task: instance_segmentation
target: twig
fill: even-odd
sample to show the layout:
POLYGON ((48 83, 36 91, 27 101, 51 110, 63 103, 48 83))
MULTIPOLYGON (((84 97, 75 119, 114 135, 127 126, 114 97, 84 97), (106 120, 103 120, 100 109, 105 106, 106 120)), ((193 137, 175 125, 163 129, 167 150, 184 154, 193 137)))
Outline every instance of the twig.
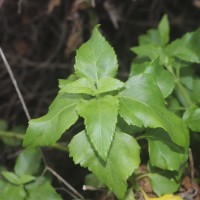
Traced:
POLYGON ((192 182, 194 183, 195 172, 194 167, 194 163, 193 158, 192 151, 189 147, 189 160, 190 164, 191 178, 192 182))
POLYGON ((76 195, 76 198, 79 198, 84 199, 84 197, 77 191, 65 180, 61 177, 58 173, 48 166, 46 166, 46 170, 50 172, 52 174, 60 181, 71 191, 76 195))
POLYGON ((21 14, 21 5, 23 0, 19 0, 18 3, 18 14, 21 14))
POLYGON ((11 79, 16 91, 21 103, 25 113, 28 120, 32 119, 31 118, 26 105, 22 95, 20 91, 16 80, 9 64, 0 46, 0 54, 7 70, 9 74, 11 79))

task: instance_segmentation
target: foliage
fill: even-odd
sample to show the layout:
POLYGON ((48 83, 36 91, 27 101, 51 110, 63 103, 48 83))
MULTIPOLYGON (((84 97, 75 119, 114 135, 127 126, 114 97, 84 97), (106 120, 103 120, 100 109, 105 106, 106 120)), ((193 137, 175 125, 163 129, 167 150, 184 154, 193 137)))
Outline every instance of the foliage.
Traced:
MULTIPOLYGON (((41 177, 38 178, 35 174, 39 170, 39 165, 32 165, 33 161, 39 163, 41 158, 37 149, 28 149, 32 147, 53 145, 60 139, 63 133, 76 123, 79 117, 84 120, 85 129, 75 135, 68 146, 70 154, 75 163, 89 169, 102 184, 97 184, 101 187, 104 183, 119 199, 135 199, 132 189, 138 190, 137 180, 147 175, 154 191, 158 196, 177 191, 187 162, 189 143, 189 134, 188 127, 193 131, 200 131, 199 114, 199 105, 200 101, 198 89, 200 82, 199 77, 195 76, 195 70, 192 63, 200 63, 200 58, 198 47, 200 42, 198 30, 192 33, 188 33, 181 38, 170 43, 169 34, 170 30, 167 16, 164 16, 156 29, 150 29, 146 35, 139 36, 139 45, 130 49, 138 55, 133 61, 129 78, 125 83, 116 78, 118 64, 115 52, 99 31, 98 26, 94 28, 91 38, 77 50, 74 72, 68 79, 59 81, 59 91, 57 96, 50 106, 47 114, 37 119, 31 120, 22 144, 28 148, 18 158, 13 172, 3 171, 2 175, 5 180, 0 183, 0 187, 8 191, 18 189, 19 199, 23 199, 27 194, 31 200, 38 198, 38 191, 47 199, 61 199, 52 187, 49 181, 41 177), (140 139, 146 139, 148 143, 149 160, 148 165, 148 173, 144 175, 137 172, 140 165, 140 139)), ((6 194, 2 193, 2 200, 6 194)))
POLYGON ((51 186, 50 181, 51 180, 49 180, 43 176, 38 176, 38 174, 40 170, 40 165, 42 156, 41 155, 40 150, 39 150, 35 148, 28 148, 24 150, 23 150, 17 158, 14 168, 14 171, 7 171, 6 169, 1 171, 0 188, 1 189, 0 198, 2 200, 6 200, 10 199, 21 200, 27 199, 28 200, 35 200, 39 199, 50 200, 50 199, 55 200, 60 200, 62 199, 59 194, 57 194, 53 186, 51 186))

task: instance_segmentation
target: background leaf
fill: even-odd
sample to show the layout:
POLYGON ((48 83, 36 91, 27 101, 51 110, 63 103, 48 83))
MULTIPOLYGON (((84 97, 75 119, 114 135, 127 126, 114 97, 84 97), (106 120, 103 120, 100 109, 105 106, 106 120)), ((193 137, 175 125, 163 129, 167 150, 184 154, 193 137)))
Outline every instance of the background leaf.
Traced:
POLYGON ((74 98, 68 98, 64 96, 66 95, 62 95, 55 98, 55 99, 51 105, 47 114, 42 117, 29 121, 29 126, 26 132, 26 134, 23 141, 23 146, 27 146, 50 145, 54 144, 61 136, 64 132, 67 129, 74 124, 77 120, 78 119, 78 115, 76 111, 76 104, 77 106, 78 99, 74 98))
POLYGON ((47 200, 62 200, 61 196, 55 191, 54 187, 51 186, 50 182, 41 177, 42 178, 38 178, 35 183, 29 184, 26 188, 27 190, 29 195, 28 200, 40 200, 38 199, 47 200))
POLYGON ((38 149, 34 148, 28 148, 21 152, 16 161, 14 169, 15 173, 19 175, 29 174, 30 175, 34 175, 38 172, 41 162, 42 157, 41 153, 38 149))
POLYGON ((118 66, 116 56, 114 50, 100 33, 98 29, 98 26, 96 26, 93 31, 91 38, 85 43, 77 50, 75 69, 75 72, 80 78, 85 77, 97 83, 99 79, 107 77, 115 77, 118 66))
POLYGON ((3 200, 24 200, 26 196, 26 194, 23 187, 21 186, 17 186, 9 183, 2 180, 0 180, 0 199, 3 200))
POLYGON ((128 177, 132 174, 134 170, 138 168, 140 161, 140 157, 139 152, 140 148, 138 144, 135 139, 128 135, 120 132, 116 132, 108 157, 106 162, 102 162, 102 161, 97 155, 93 149, 91 145, 85 132, 83 131, 76 135, 72 140, 69 145, 70 156, 72 156, 74 161, 77 165, 79 162, 81 166, 86 167, 91 171, 103 182, 107 185, 110 190, 114 192, 116 196, 120 199, 124 199, 125 194, 127 189, 127 184, 126 182, 128 177))
POLYGON ((89 136, 90 140, 94 146, 95 149, 99 155, 103 160, 106 160, 114 135, 116 123, 117 123, 118 107, 118 100, 116 97, 110 96, 104 96, 104 97, 87 101, 81 102, 78 107, 78 111, 81 117, 82 116, 85 120, 85 124, 87 132, 88 137, 89 136))
POLYGON ((194 131, 200 132, 200 108, 196 107, 197 106, 193 106, 189 108, 185 111, 185 112, 183 116, 183 118, 188 125, 191 130, 194 131))
POLYGON ((169 22, 167 16, 168 15, 164 15, 161 20, 158 26, 158 30, 160 41, 161 46, 162 46, 166 45, 169 41, 169 22))

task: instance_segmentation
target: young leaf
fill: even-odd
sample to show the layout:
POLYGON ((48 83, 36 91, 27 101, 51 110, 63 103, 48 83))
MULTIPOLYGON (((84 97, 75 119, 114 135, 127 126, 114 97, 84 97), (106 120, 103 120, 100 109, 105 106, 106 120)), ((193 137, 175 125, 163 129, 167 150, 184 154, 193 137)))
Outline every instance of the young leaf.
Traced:
POLYGON ((115 128, 117 122, 118 108, 118 100, 116 97, 110 96, 104 96, 104 97, 88 101, 84 101, 79 104, 78 107, 78 111, 80 115, 81 116, 85 119, 86 131, 95 149, 99 155, 103 160, 106 160, 108 155, 109 150, 114 136, 115 128))
POLYGON ((31 175, 35 175, 38 171, 40 166, 41 160, 42 158, 41 153, 38 149, 34 148, 27 148, 21 153, 20 154, 17 159, 15 165, 14 170, 16 174, 20 176, 23 175, 27 174, 31 175))
POLYGON ((98 87, 98 92, 99 94, 112 91, 117 90, 123 87, 124 85, 124 83, 117 79, 112 78, 108 77, 104 78, 103 78, 99 80, 98 87))
POLYGON ((185 61, 191 62, 200 63, 200 55, 199 51, 200 41, 200 29, 197 30, 197 31, 185 34, 181 39, 176 39, 175 41, 168 45, 165 51, 168 55, 173 57, 174 56, 185 61))
POLYGON ((101 34, 98 29, 98 26, 96 26, 93 31, 91 38, 77 50, 75 68, 75 72, 80 78, 85 77, 98 84, 98 80, 102 78, 109 77, 115 77, 118 66, 116 57, 115 53, 113 49, 101 34))
POLYGON ((128 177, 132 174, 134 170, 138 168, 140 161, 140 157, 139 153, 140 148, 138 144, 134 138, 126 134, 120 132, 116 132, 114 138, 108 157, 106 162, 102 162, 102 160, 98 157, 85 132, 83 130, 73 138, 69 145, 70 156, 71 156, 76 164, 80 163, 81 166, 86 167, 91 171, 103 182, 107 185, 110 190, 114 192, 116 196, 120 199, 124 199, 126 192, 127 188, 127 184, 126 182, 128 177))
POLYGON ((96 92, 96 89, 94 84, 90 79, 86 78, 81 78, 77 80, 67 84, 64 86, 62 88, 59 93, 83 93, 88 94, 94 96, 95 96, 96 92))
POLYGON ((167 15, 164 15, 161 20, 158 26, 158 30, 160 41, 161 46, 162 46, 166 45, 169 41, 169 24, 168 20, 167 15))
POLYGON ((160 91, 158 87, 155 83, 151 77, 146 74, 134 76, 128 80, 125 90, 121 91, 119 97, 119 113, 124 119, 127 123, 141 127, 143 125, 146 127, 156 128, 159 127, 164 129, 168 133, 171 138, 173 142, 180 146, 187 148, 189 144, 189 136, 188 131, 183 121, 172 113, 167 110, 164 105, 164 100, 160 91))
POLYGON ((200 108, 195 107, 197 106, 193 106, 189 108, 188 108, 184 114, 183 116, 183 120, 185 120, 185 121, 188 125, 191 130, 194 131, 200 132, 200 108))
POLYGON ((167 133, 161 129, 157 129, 159 130, 153 130, 149 131, 144 135, 148 138, 149 148, 149 153, 151 165, 162 169, 166 170, 175 171, 173 170, 179 171, 182 164, 186 162, 188 157, 188 153, 183 149, 174 144, 171 140, 167 133))
POLYGON ((148 173, 148 177, 149 177, 152 188, 155 193, 159 196, 163 195, 164 194, 171 194, 177 191, 179 187, 179 183, 177 183, 174 179, 165 177, 166 176, 161 175, 157 173, 148 173))
POLYGON ((61 136, 64 132, 66 130, 76 122, 78 118, 78 115, 76 111, 76 106, 79 99, 66 97, 65 95, 61 95, 56 98, 55 99, 49 108, 49 112, 47 114, 42 117, 35 119, 34 119, 29 122, 29 126, 26 132, 23 143, 24 146, 29 146, 47 145, 51 145, 55 143, 61 136))

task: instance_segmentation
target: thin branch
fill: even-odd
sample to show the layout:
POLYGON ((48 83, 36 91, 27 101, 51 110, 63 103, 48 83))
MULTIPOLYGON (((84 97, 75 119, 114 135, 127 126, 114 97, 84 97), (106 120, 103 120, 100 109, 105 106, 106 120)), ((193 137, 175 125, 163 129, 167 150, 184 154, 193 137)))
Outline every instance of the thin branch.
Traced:
POLYGON ((23 97, 20 91, 16 80, 9 64, 0 46, 0 54, 4 63, 5 66, 9 74, 11 79, 16 91, 21 103, 25 113, 28 120, 32 119, 31 118, 26 105, 23 97))
POLYGON ((19 0, 18 3, 18 14, 21 14, 21 5, 23 0, 19 0))
POLYGON ((58 173, 48 166, 46 166, 46 170, 48 171, 53 175, 60 181, 71 191, 76 195, 76 199, 77 198, 85 199, 84 198, 77 190, 76 192, 76 189, 71 186, 68 182, 61 177, 58 173))

